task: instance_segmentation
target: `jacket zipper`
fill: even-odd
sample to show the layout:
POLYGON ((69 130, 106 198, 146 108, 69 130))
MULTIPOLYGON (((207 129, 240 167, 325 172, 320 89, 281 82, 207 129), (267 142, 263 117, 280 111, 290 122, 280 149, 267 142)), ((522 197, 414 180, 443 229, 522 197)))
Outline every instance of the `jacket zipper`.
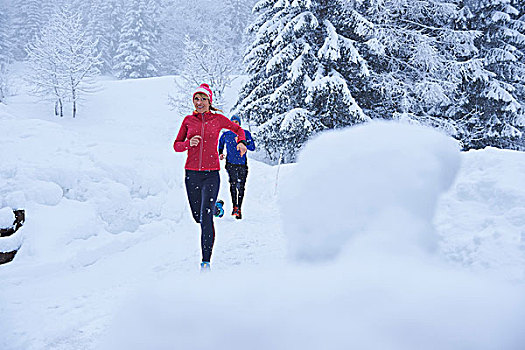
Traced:
POLYGON ((204 134, 204 122, 205 124, 204 118, 204 114, 201 114, 202 121, 201 132, 200 152, 199 163, 199 170, 202 170, 202 164, 203 152, 204 134))

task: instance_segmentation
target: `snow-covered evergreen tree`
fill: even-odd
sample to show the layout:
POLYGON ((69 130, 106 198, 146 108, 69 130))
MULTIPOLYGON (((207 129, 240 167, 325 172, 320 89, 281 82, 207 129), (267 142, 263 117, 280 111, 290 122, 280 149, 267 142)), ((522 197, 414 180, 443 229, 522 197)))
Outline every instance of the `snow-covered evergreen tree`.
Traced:
POLYGON ((34 92, 43 97, 51 97, 55 103, 55 114, 62 117, 64 102, 69 100, 72 104, 72 116, 75 117, 77 112, 77 105, 82 92, 88 92, 92 84, 91 78, 98 74, 97 66, 101 63, 96 51, 96 44, 86 32, 82 25, 81 15, 70 12, 66 7, 51 16, 49 23, 43 29, 35 41, 28 46, 28 59, 31 73, 27 79, 34 85, 34 92))
POLYGON ((219 16, 211 16, 210 10, 211 0, 204 0, 199 3, 199 10, 196 12, 193 3, 183 0, 166 0, 162 9, 160 22, 162 25, 162 31, 159 40, 159 45, 162 49, 159 52, 159 58, 162 74, 180 74, 185 68, 185 60, 184 53, 186 49, 186 42, 187 38, 194 41, 205 39, 213 41, 211 36, 215 34, 218 29, 212 24, 212 20, 218 21, 219 16))
POLYGON ((230 40, 238 44, 245 42, 245 32, 250 22, 251 16, 251 10, 256 1, 252 0, 223 0, 223 12, 225 16, 225 20, 227 24, 231 31, 230 40))
MULTIPOLYGON (((356 124, 368 120, 354 99, 343 74, 350 72, 363 76, 368 74, 367 66, 356 47, 356 42, 339 31, 340 15, 347 14, 340 1, 304 0, 262 0, 255 5, 254 10, 258 17, 248 29, 256 35, 245 56, 245 61, 250 78, 242 88, 236 108, 247 120, 257 126, 256 137, 267 152, 270 159, 274 161, 281 159, 285 162, 294 162, 297 152, 310 137, 319 131, 356 124)), ((358 24, 366 27, 366 20, 359 19, 358 24)))
POLYGON ((127 5, 125 18, 120 32, 119 43, 117 50, 117 54, 114 58, 115 63, 114 67, 117 77, 122 79, 150 77, 158 75, 158 55, 157 51, 158 33, 159 26, 157 22, 158 10, 158 3, 153 0, 133 0, 127 5))
POLYGON ((124 0, 77 0, 76 5, 76 9, 81 12, 85 21, 86 33, 94 39, 97 43, 97 50, 101 57, 101 65, 99 68, 102 73, 112 73, 114 64, 113 59, 117 54, 117 50, 120 30, 122 26, 121 23, 124 18, 123 8, 124 4, 124 0))
POLYGON ((237 63, 237 71, 241 73, 244 69, 242 66, 242 58, 248 44, 248 36, 246 30, 253 17, 251 11, 256 1, 252 0, 224 0, 221 13, 225 21, 226 26, 229 33, 226 38, 227 38, 226 45, 231 48, 231 51, 237 63))
POLYGON ((515 149, 521 149, 523 145, 523 131, 525 131, 524 105, 525 65, 525 20, 522 2, 506 0, 482 0, 477 2, 463 1, 462 16, 458 18, 457 25, 476 30, 480 33, 476 43, 479 51, 472 54, 467 61, 471 66, 465 73, 462 86, 462 94, 456 117, 461 123, 461 139, 466 149, 490 146, 515 149))
POLYGON ((18 60, 25 59, 27 54, 25 50, 26 46, 32 41, 39 32, 42 26, 47 20, 45 16, 44 9, 49 3, 45 0, 12 0, 10 9, 11 19, 10 27, 11 31, 10 36, 13 40, 12 51, 13 57, 18 60))
POLYGON ((186 48, 187 40, 203 42, 203 39, 214 43, 219 33, 225 33, 220 28, 224 20, 218 15, 212 13, 212 9, 216 6, 216 2, 209 0, 202 0, 199 4, 199 10, 195 12, 195 7, 192 3, 185 0, 166 0, 162 10, 161 16, 162 30, 159 47, 162 47, 159 53, 163 74, 179 74, 186 68, 186 61, 184 55, 186 48))
POLYGON ((443 111, 454 104, 453 99, 460 80, 458 60, 462 56, 470 54, 476 50, 474 43, 476 32, 452 29, 452 23, 458 10, 452 1, 363 0, 359 2, 349 2, 349 6, 355 8, 373 24, 374 32, 373 37, 365 43, 364 56, 369 65, 370 75, 365 84, 359 83, 360 93, 356 93, 356 98, 362 108, 373 118, 401 118, 420 123, 445 126, 447 122, 442 119, 443 111))
POLYGON ((7 93, 8 70, 7 66, 10 61, 10 52, 8 32, 8 20, 5 9, 4 5, 0 3, 0 102, 3 101, 7 93))
MULTIPOLYGON (((515 95, 516 99, 521 103, 522 107, 521 112, 517 118, 515 124, 517 128, 519 128, 522 133, 521 138, 516 141, 516 148, 520 150, 525 151, 525 106, 525 86, 525 82, 522 78, 521 80, 514 83, 514 87, 516 88, 515 95)), ((521 0, 512 0, 511 4, 518 10, 519 14, 517 15, 517 19, 513 23, 513 27, 521 33, 524 34, 525 24, 525 2, 521 0)), ((519 63, 522 68, 525 64, 525 54, 523 54, 523 48, 520 53, 522 53, 519 58, 519 63)), ((525 73, 521 73, 521 77, 525 77, 525 73)))
MULTIPOLYGON (((251 14, 247 6, 255 0, 228 0, 224 1, 206 0, 200 0, 197 11, 194 4, 185 0, 166 0, 163 6, 161 15, 162 31, 159 54, 163 74, 180 74, 185 66, 185 60, 183 52, 185 51, 185 38, 201 43, 207 41, 220 50, 231 51, 231 55, 238 57, 242 56, 245 35, 241 27, 249 22, 251 14)), ((243 70, 239 58, 238 60, 237 74, 243 70)))
POLYGON ((8 32, 8 20, 7 13, 4 8, 2 4, 0 4, 0 65, 5 64, 9 61, 10 55, 9 33, 8 32))
POLYGON ((184 65, 184 58, 182 53, 184 49, 184 40, 185 36, 184 29, 193 30, 192 26, 188 26, 190 22, 185 6, 189 2, 184 2, 181 0, 166 0, 162 9, 160 21, 162 29, 159 39, 159 47, 163 48, 159 52, 159 63, 161 74, 178 74, 184 65))

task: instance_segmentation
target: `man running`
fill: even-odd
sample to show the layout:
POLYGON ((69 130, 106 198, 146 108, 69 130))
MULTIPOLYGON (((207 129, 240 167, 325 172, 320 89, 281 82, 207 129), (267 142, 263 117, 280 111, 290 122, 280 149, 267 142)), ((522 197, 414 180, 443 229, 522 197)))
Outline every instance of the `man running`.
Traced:
MULTIPOLYGON (((229 176, 230 190, 233 208, 232 215, 236 217, 236 219, 242 219, 241 208, 245 191, 245 185, 248 172, 247 158, 246 154, 242 155, 236 148, 237 144, 237 135, 231 131, 226 131, 220 138, 218 147, 221 161, 226 157, 226 165, 225 167, 229 176), (226 146, 227 155, 223 155, 224 146, 226 146)), ((253 151, 255 150, 255 143, 249 131, 245 130, 246 142, 246 146, 248 150, 253 151)), ((240 126, 241 124, 241 118, 237 115, 233 115, 230 120, 240 126)))

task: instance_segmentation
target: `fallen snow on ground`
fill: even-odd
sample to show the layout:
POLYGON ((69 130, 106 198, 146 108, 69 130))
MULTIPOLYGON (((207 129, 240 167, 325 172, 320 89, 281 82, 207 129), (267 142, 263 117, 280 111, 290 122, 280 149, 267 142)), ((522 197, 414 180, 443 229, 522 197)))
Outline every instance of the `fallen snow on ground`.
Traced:
MULTIPOLYGON (((210 275, 197 272, 200 258, 199 229, 189 213, 183 181, 185 154, 172 152, 172 143, 183 117, 171 111, 167 103, 173 87, 173 77, 123 81, 101 80, 101 89, 82 105, 77 118, 55 118, 50 104, 36 101, 22 93, 9 99, 7 105, 0 104, 0 165, 0 224, 12 222, 11 208, 26 209, 26 224, 13 236, 0 238, 0 250, 20 249, 13 262, 0 266, 0 348, 9 350, 54 349, 169 349, 178 348, 261 349, 318 348, 417 349, 519 349, 525 341, 521 326, 525 320, 524 289, 525 253, 525 153, 491 149, 460 153, 454 141, 432 130, 400 124, 375 123, 321 135, 310 142, 300 156, 298 164, 273 166, 251 159, 242 221, 232 219, 226 171, 221 170, 221 197, 226 203, 226 216, 215 220, 217 235, 210 275)), ((229 106, 235 101, 237 89, 227 90, 229 106)))

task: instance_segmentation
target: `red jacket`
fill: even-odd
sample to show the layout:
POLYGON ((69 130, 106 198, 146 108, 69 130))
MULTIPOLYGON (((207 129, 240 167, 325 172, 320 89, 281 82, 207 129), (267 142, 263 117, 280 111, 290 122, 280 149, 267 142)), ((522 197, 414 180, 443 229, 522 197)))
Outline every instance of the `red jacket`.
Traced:
POLYGON ((239 143, 246 140, 244 130, 237 124, 232 122, 227 118, 220 114, 212 112, 198 113, 195 110, 192 115, 186 116, 183 121, 174 143, 174 151, 181 152, 188 150, 188 154, 185 169, 201 171, 218 170, 220 169, 218 150, 218 142, 220 131, 225 128, 237 133, 239 143), (189 140, 196 135, 200 135, 202 139, 196 147, 190 147, 189 140))

